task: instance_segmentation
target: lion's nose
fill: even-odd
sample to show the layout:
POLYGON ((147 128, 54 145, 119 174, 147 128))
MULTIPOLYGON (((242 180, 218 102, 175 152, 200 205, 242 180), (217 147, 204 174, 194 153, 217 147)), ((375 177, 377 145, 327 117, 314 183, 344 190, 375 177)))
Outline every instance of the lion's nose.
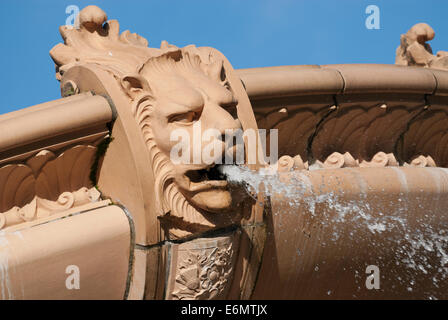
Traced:
POLYGON ((241 124, 238 119, 234 119, 232 115, 223 108, 218 105, 214 105, 209 108, 205 108, 204 112, 207 112, 207 115, 209 126, 218 130, 223 134, 225 134, 225 130, 232 130, 241 129, 241 124))

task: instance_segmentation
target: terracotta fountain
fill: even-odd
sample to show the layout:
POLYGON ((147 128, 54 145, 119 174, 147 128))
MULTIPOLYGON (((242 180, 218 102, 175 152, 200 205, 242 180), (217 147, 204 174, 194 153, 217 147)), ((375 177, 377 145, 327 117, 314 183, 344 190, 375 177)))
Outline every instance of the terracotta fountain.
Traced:
MULTIPOLYGON (((395 298, 448 299, 448 148, 448 52, 433 54, 428 42, 435 33, 427 24, 417 24, 401 37, 395 65, 357 65, 289 66, 235 70, 222 53, 212 48, 190 46, 179 48, 164 41, 159 48, 150 48, 146 39, 130 31, 119 32, 119 24, 94 5, 80 11, 80 29, 62 25, 60 31, 64 41, 49 52, 56 65, 56 77, 60 81, 62 98, 0 116, 0 294, 3 299, 378 299, 395 298), (169 138, 179 128, 194 136, 197 122, 201 121, 200 133, 215 128, 219 134, 208 138, 215 148, 210 162, 175 163, 170 155, 175 143, 169 138), (256 131, 255 139, 244 139, 241 145, 229 146, 219 138, 228 130, 256 131), (225 153, 233 155, 243 147, 245 163, 220 166, 225 153), (371 266, 378 271, 377 285, 368 287, 371 266), (78 286, 70 286, 71 270, 79 270, 78 286), (264 155, 278 151, 278 162, 266 163, 264 155), (248 162, 250 150, 255 150, 255 161, 248 162)), ((185 155, 190 160, 205 150, 192 146, 185 155)))

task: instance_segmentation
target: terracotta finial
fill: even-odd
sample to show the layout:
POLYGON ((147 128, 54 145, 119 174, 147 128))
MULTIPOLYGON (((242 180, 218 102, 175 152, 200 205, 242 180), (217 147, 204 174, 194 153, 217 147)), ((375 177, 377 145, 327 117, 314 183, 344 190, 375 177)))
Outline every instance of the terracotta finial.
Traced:
POLYGON ((440 51, 434 56, 431 46, 426 42, 432 40, 435 36, 435 32, 427 23, 418 23, 411 28, 406 34, 401 35, 401 42, 396 51, 396 64, 408 66, 418 66, 443 69, 448 69, 448 51, 440 51))
POLYGON ((107 21, 107 14, 100 8, 94 5, 89 5, 80 11, 79 16, 79 21, 81 26, 89 27, 96 26, 94 27, 101 26, 102 26, 103 23, 107 21))

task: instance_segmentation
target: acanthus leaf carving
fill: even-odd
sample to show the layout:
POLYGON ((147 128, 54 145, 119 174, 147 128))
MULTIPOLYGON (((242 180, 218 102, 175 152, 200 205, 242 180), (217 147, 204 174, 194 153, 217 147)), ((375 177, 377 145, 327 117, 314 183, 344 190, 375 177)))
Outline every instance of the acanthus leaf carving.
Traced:
POLYGON ((36 181, 36 193, 40 198, 55 200, 63 193, 67 191, 74 191, 79 189, 84 186, 90 186, 91 184, 89 177, 89 174, 97 148, 93 146, 85 145, 79 145, 66 150, 54 159, 48 158, 49 161, 42 167, 37 176, 36 181))
POLYGON ((89 145, 77 145, 56 156, 53 152, 46 150, 41 151, 24 162, 27 164, 9 164, 0 168, 0 229, 24 222, 31 221, 89 203, 98 201, 100 197, 99 191, 92 187, 89 178, 89 174, 97 148, 89 145))

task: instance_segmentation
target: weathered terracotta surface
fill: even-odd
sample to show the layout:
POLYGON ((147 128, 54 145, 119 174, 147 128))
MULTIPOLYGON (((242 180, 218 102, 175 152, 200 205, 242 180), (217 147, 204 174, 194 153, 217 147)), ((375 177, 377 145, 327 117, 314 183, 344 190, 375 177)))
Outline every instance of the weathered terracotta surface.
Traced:
MULTIPOLYGON (((180 48, 163 41, 159 49, 148 47, 148 41, 135 33, 119 32, 119 24, 94 5, 80 11, 80 29, 60 27, 63 42, 51 50, 64 98, 0 116, 0 172, 0 267, 9 275, 1 278, 3 298, 174 299, 447 298, 448 219, 445 215, 448 155, 446 149, 448 90, 448 71, 443 71, 445 56, 431 56, 428 42, 435 34, 427 25, 415 25, 402 39, 395 65, 364 65, 289 66, 235 70, 217 49, 191 46, 180 48), (219 150, 210 163, 180 164, 172 162, 170 134, 181 127, 191 135, 200 119, 200 134, 213 127, 221 136, 228 129, 278 129, 278 163, 264 163, 261 135, 245 142, 246 164, 227 166, 226 179, 212 174, 225 152, 233 155, 240 146, 228 147, 216 136, 210 137, 219 150), (65 267, 77 264, 81 270, 81 290, 67 290, 65 267), (381 272, 381 289, 369 290, 365 287, 367 265, 377 265, 381 272), (249 164, 249 143, 256 146, 256 163, 249 164)), ((193 159, 203 152, 203 147, 189 149, 188 157, 193 159)), ((266 149, 271 148, 268 132, 266 149)))
POLYGON ((116 206, 110 206, 104 204, 98 208, 84 208, 84 213, 75 215, 64 219, 59 218, 47 223, 38 223, 13 230, 0 231, 0 255, 1 259, 0 268, 2 276, 0 280, 0 293, 2 299, 124 299, 128 276, 130 233, 128 220, 122 209, 116 206), (79 290, 74 289, 70 290, 66 287, 67 267, 73 265, 78 266, 80 277, 79 290))

